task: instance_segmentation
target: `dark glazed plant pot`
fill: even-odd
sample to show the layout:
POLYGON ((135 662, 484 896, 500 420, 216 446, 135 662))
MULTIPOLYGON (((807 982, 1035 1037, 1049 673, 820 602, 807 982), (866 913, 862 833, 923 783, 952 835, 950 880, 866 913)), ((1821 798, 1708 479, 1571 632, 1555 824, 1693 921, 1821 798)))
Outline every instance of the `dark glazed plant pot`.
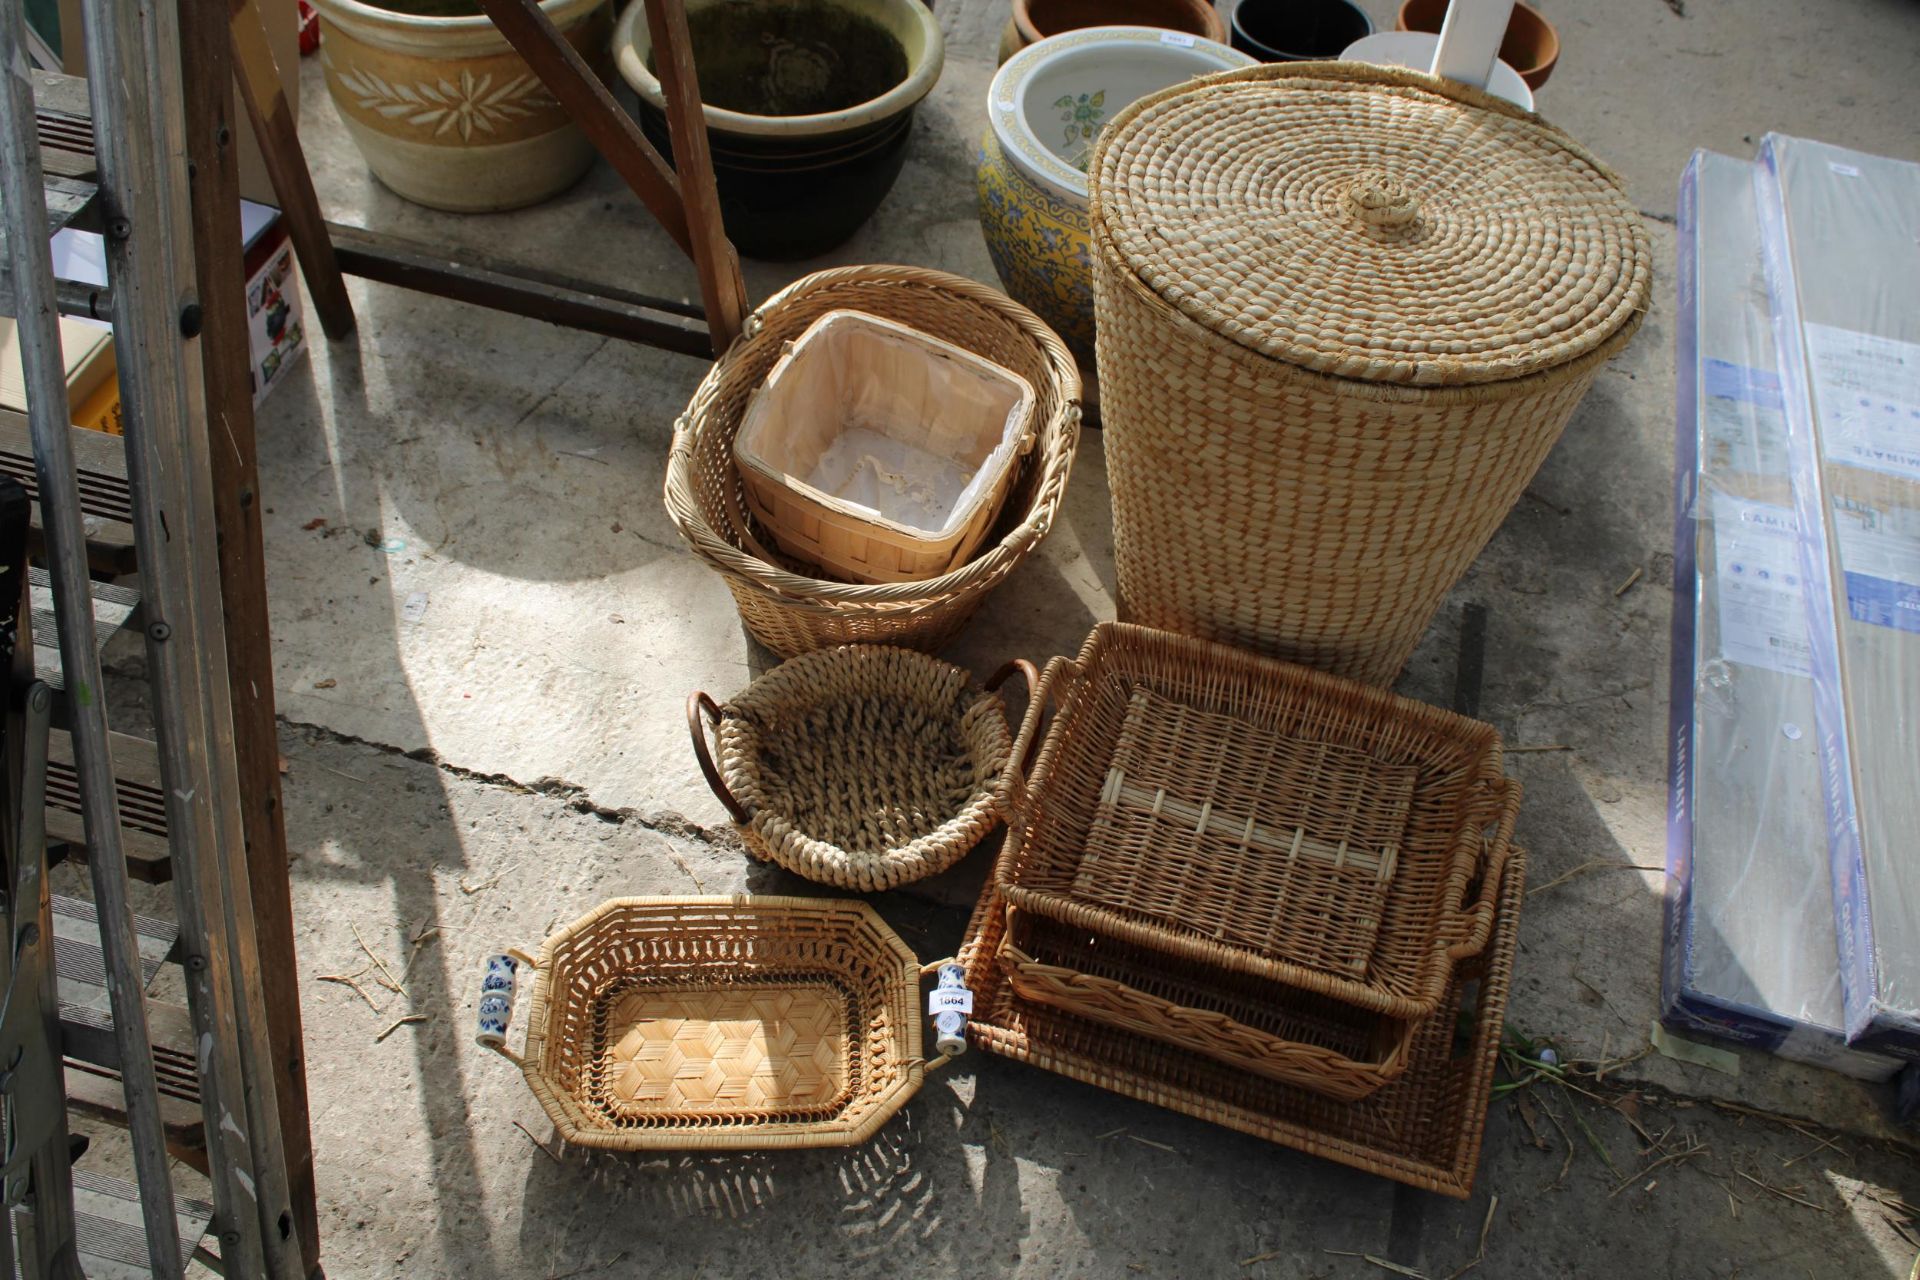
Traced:
MULTIPOLYGON (((1497 56, 1516 70, 1531 89, 1537 90, 1546 83, 1557 62, 1561 46, 1556 28, 1537 10, 1523 3, 1515 3, 1497 56)), ((1398 12, 1397 26, 1400 30, 1433 33, 1440 32, 1450 0, 1404 0, 1398 12)))
POLYGON ((1368 15, 1349 0, 1239 0, 1230 19, 1232 46, 1264 62, 1337 59, 1348 45, 1373 33, 1374 26, 1368 15))
MULTIPOLYGON (((723 223, 739 254, 766 261, 793 261, 819 256, 849 239, 881 203, 903 167, 912 130, 912 108, 879 128, 819 138, 808 148, 709 129, 709 139, 723 223)), ((672 154, 665 114, 643 100, 638 114, 643 133, 670 161, 672 154)))
MULTIPOLYGON (((897 41, 907 60, 904 79, 880 95, 841 110, 799 115, 754 114, 703 103, 723 223, 737 250, 744 256, 779 261, 811 258, 842 244, 874 213, 899 175, 912 135, 912 113, 940 76, 944 51, 939 27, 921 0, 810 0, 816 7, 856 14, 881 27, 897 41)), ((639 121, 645 135, 664 155, 672 156, 660 81, 648 67, 651 43, 642 0, 633 0, 620 20, 614 36, 614 58, 623 77, 639 96, 639 121)), ((773 59, 791 54, 797 46, 806 58, 820 58, 820 76, 840 75, 835 47, 827 40, 805 47, 764 36, 769 52, 764 72, 741 71, 735 58, 733 84, 755 84, 785 74, 792 64, 776 67, 773 59)), ((739 6, 739 0, 686 0, 690 18, 720 5, 739 6)))

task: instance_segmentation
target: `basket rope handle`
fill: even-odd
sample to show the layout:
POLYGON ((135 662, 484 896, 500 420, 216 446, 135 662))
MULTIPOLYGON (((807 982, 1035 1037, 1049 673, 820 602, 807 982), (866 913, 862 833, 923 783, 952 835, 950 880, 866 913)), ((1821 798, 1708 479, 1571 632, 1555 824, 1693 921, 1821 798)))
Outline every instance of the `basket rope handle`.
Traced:
POLYGON ((687 702, 687 719, 694 752, 698 763, 708 785, 736 823, 744 826, 750 822, 751 816, 732 794, 717 767, 707 743, 703 714, 714 722, 716 730, 721 719, 721 711, 717 703, 704 691, 696 691, 689 695, 687 702))
POLYGON ((525 953, 512 947, 487 958, 482 977, 480 997, 476 1007, 476 1043, 501 1055, 518 1067, 524 1068, 523 1058, 507 1047, 506 1035, 512 1019, 520 968, 524 966, 530 973, 538 968, 537 962, 525 953))
POLYGON ((1006 821, 1013 822, 1024 807, 1027 797, 1027 776, 1044 740, 1040 728, 1046 706, 1060 696, 1056 690, 1078 669, 1071 660, 1057 656, 1049 660, 1037 683, 1032 686, 1026 709, 995 795, 996 804, 1006 821))
POLYGON ((1506 866, 1513 850, 1513 835, 1523 790, 1518 780, 1503 777, 1504 791, 1500 820, 1480 878, 1479 890, 1472 905, 1464 904, 1454 919, 1455 926, 1464 929, 1464 935, 1447 949, 1449 959, 1459 961, 1478 955, 1484 950, 1489 937, 1506 866))

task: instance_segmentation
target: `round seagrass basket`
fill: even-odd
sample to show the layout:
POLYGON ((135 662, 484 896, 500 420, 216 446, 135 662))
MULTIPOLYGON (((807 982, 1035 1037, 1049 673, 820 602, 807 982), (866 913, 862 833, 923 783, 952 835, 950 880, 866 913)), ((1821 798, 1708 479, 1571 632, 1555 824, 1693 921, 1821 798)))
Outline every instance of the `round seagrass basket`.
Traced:
POLYGON ((802 278, 768 300, 747 320, 742 336, 712 368, 676 425, 665 485, 666 511, 692 551, 722 575, 751 634, 782 657, 845 643, 881 643, 931 650, 945 643, 1050 531, 1064 494, 1080 429, 1080 376, 1067 347, 1035 314, 993 289, 945 272, 906 266, 858 266, 825 270, 802 278), (1035 388, 1035 446, 1026 454, 994 531, 972 560, 949 572, 918 582, 858 585, 824 579, 774 552, 748 510, 731 449, 749 398, 789 343, 820 316, 840 308, 896 321, 973 352, 1024 377, 1035 388))
POLYGON ((1135 101, 1102 134, 1091 169, 1098 355, 1122 617, 1382 684, 1395 679, 1441 601, 1522 494, 1603 364, 1630 340, 1648 305, 1652 253, 1638 214, 1615 176, 1576 142, 1535 116, 1469 88, 1416 72, 1342 63, 1289 63, 1215 75, 1135 101))
POLYGON ((995 690, 1016 670, 1023 675, 1029 700, 1038 680, 1032 663, 1011 661, 981 686, 963 669, 918 651, 886 646, 850 645, 803 654, 772 669, 723 706, 699 691, 689 697, 688 717, 693 746, 704 776, 737 823, 750 852, 809 879, 858 892, 879 892, 938 873, 955 864, 999 824, 995 795, 1006 767, 1012 738, 1005 706, 995 690), (714 722, 719 759, 709 753, 703 714, 714 722))

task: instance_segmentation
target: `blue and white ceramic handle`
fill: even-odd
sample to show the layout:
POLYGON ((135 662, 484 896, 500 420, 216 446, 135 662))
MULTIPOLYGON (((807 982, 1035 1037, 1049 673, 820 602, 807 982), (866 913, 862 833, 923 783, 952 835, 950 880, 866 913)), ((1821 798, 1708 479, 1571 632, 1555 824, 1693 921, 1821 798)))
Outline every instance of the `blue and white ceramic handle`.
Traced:
POLYGON ((512 1018, 520 971, 524 967, 529 973, 536 967, 535 962, 522 952, 510 950, 489 957, 485 963, 476 1013, 476 1041, 481 1047, 488 1048, 519 1065, 521 1059, 507 1047, 506 1037, 512 1018))
POLYGON ((929 1071, 966 1052, 967 1044, 965 1036, 968 1015, 972 1012, 972 992, 966 987, 964 967, 953 961, 944 961, 922 967, 922 977, 937 976, 937 984, 928 1001, 928 1014, 935 1024, 937 1057, 928 1064, 929 1071))

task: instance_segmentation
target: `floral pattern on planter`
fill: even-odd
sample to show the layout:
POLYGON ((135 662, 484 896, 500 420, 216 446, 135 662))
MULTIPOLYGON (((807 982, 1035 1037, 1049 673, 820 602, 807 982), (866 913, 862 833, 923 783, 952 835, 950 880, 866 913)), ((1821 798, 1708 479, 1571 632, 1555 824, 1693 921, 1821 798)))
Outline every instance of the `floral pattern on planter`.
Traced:
POLYGON ((434 82, 391 84, 370 69, 351 69, 338 73, 339 84, 354 96, 358 106, 390 119, 403 118, 407 124, 428 127, 436 138, 457 129, 462 140, 471 140, 476 128, 485 134, 496 134, 511 122, 559 107, 537 76, 529 72, 496 84, 492 72, 476 77, 470 69, 462 68, 456 85, 443 77, 434 82))
POLYGON ((1087 171, 1093 143, 1105 126, 1105 89, 1089 94, 1063 95, 1053 105, 1062 112, 1060 119, 1066 126, 1064 140, 1070 146, 1078 143, 1070 163, 1083 173, 1087 171))
MULTIPOLYGON (((440 59, 404 53, 367 44, 336 24, 328 24, 319 59, 335 103, 342 114, 379 133, 396 138, 458 146, 520 141, 574 128, 569 117, 524 60, 512 49, 493 55, 440 59)), ((609 70, 610 59, 603 50, 611 31, 611 12, 603 7, 566 29, 565 37, 598 72, 609 70)))
POLYGON ((1056 330, 1082 364, 1092 366, 1094 347, 1094 314, 1091 279, 1090 228, 1087 208, 1063 200, 1029 180, 1009 163, 989 130, 981 145, 977 175, 980 219, 990 257, 1008 295, 1034 311, 1056 330))

